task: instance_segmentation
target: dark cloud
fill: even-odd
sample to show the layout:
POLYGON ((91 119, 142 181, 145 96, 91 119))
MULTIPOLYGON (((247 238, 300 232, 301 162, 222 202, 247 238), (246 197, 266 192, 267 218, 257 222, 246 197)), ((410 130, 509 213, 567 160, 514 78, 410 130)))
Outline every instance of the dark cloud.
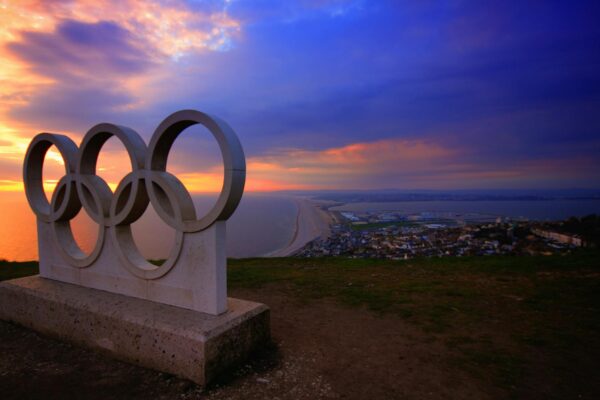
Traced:
POLYGON ((149 55, 143 48, 144 43, 137 43, 129 32, 113 22, 84 23, 67 19, 61 23, 53 33, 30 32, 22 32, 20 41, 7 44, 9 51, 18 58, 26 62, 31 70, 41 75, 66 81, 74 79, 101 80, 108 80, 115 77, 143 73, 153 64, 149 55))
POLYGON ((45 86, 30 95, 26 104, 12 107, 9 113, 10 117, 55 130, 85 130, 101 120, 113 121, 123 107, 135 101, 135 95, 129 92, 123 85, 124 79, 134 75, 148 72, 153 64, 149 55, 134 43, 134 39, 128 31, 111 22, 85 23, 68 20, 62 22, 53 33, 23 32, 20 41, 8 44, 8 49, 16 56, 27 63, 29 69, 40 75, 54 79, 55 83, 45 86))
POLYGON ((78 131, 83 133, 97 123, 102 122, 113 122, 120 117, 119 107, 123 107, 135 100, 129 93, 118 88, 110 88, 94 85, 72 85, 63 83, 48 88, 32 98, 27 105, 13 108, 9 113, 10 117, 18 120, 27 121, 48 130, 62 131, 60 130, 78 131))

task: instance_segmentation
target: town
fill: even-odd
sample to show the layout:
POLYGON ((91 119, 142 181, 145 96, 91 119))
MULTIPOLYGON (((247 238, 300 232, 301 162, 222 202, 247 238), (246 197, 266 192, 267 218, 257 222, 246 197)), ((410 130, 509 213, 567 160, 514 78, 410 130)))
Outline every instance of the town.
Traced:
POLYGON ((566 254, 577 248, 592 244, 584 241, 580 235, 561 232, 564 223, 553 223, 518 220, 473 214, 462 215, 447 213, 425 213, 406 215, 391 211, 384 212, 332 212, 335 222, 328 237, 316 240, 306 245, 297 255, 301 257, 343 256, 354 258, 372 258, 407 259, 419 256, 431 257, 489 255, 539 255, 566 254))

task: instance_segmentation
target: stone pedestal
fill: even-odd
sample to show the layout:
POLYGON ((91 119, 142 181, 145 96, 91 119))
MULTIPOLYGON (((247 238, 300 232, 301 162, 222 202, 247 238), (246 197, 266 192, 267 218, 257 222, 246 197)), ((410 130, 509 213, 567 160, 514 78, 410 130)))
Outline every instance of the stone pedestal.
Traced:
POLYGON ((163 371, 189 379, 201 385, 206 385, 220 373, 244 361, 250 353, 269 340, 269 310, 265 305, 243 300, 228 298, 227 311, 219 315, 213 315, 155 302, 51 280, 37 276, 33 276, 0 283, 0 319, 10 321, 46 334, 100 350, 120 359, 146 367, 163 371))

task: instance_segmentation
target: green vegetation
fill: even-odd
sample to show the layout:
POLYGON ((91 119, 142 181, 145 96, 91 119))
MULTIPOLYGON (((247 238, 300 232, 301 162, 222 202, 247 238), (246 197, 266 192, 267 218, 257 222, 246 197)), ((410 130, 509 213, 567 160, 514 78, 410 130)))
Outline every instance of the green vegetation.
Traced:
POLYGON ((417 224, 413 222, 405 221, 391 221, 389 222, 377 222, 371 223, 353 224, 349 224, 350 228, 355 231, 370 230, 374 230, 387 227, 403 227, 416 226, 417 224))
MULTIPOLYGON (((588 245, 600 247, 600 215, 592 214, 581 218, 572 217, 562 223, 558 223, 557 230, 570 234, 577 234, 581 236, 588 245)), ((551 224, 552 226, 557 224, 551 224)))
POLYGON ((487 304, 510 300, 522 310, 536 310, 589 304, 600 305, 600 279, 589 279, 589 275, 600 271, 598 252, 590 251, 568 256, 513 257, 509 256, 449 258, 423 258, 399 261, 333 258, 308 259, 304 258, 229 260, 229 287, 258 288, 277 283, 284 283, 285 291, 306 302, 330 297, 350 306, 363 306, 378 312, 394 313, 412 320, 432 330, 442 330, 462 320, 475 320, 486 314, 487 304))
MULTIPOLYGON (((518 389, 525 378, 535 373, 539 355, 544 354, 545 369, 554 370, 591 370, 599 357, 600 339, 600 251, 588 250, 565 256, 544 256, 526 257, 504 256, 418 259, 402 261, 328 258, 320 259, 259 259, 231 260, 229 271, 229 283, 232 288, 256 288, 262 291, 277 291, 297 299, 300 305, 323 299, 334 300, 348 307, 363 307, 385 316, 395 315, 420 329, 423 341, 442 341, 453 356, 450 366, 460 368, 518 397, 518 389)), ((572 385, 568 374, 560 375, 558 386, 572 385)))
POLYGON ((27 276, 37 274, 38 272, 38 261, 20 262, 15 262, 3 260, 0 260, 0 281, 9 279, 13 279, 27 276))
POLYGON ((370 230, 376 230, 381 228, 390 227, 411 227, 420 226, 426 224, 440 224, 451 227, 456 226, 456 221, 448 219, 431 219, 426 221, 396 221, 378 222, 358 224, 349 224, 350 228, 355 231, 370 230))

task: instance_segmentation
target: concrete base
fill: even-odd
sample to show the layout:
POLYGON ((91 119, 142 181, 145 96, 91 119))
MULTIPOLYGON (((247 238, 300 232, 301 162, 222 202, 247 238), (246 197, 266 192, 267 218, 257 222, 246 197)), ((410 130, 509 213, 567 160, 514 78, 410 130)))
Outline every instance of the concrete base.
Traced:
POLYGON ((269 339, 269 308, 262 304, 229 298, 227 312, 217 316, 149 301, 32 276, 0 283, 0 319, 10 321, 46 334, 107 352, 114 357, 146 367, 166 372, 189 379, 204 386, 223 372, 243 362, 250 353, 269 339))

